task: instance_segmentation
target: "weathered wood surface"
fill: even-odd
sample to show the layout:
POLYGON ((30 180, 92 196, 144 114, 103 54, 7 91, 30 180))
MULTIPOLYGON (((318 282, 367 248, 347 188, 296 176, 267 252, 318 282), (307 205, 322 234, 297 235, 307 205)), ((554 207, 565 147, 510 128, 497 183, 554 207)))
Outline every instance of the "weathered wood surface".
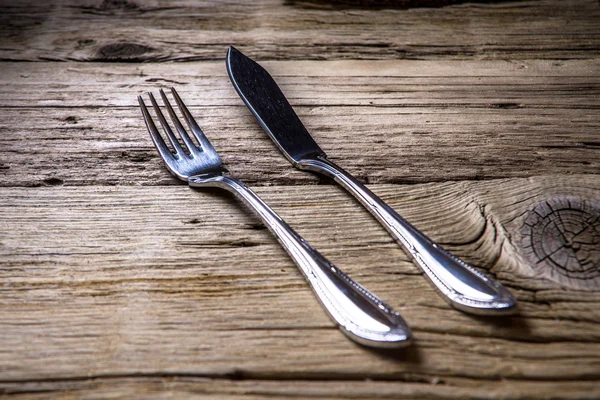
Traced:
POLYGON ((600 122, 599 4, 594 1, 563 2, 558 0, 464 4, 436 9, 377 10, 312 1, 144 2, 91 0, 52 2, 26 1, 0 5, 0 358, 0 392, 19 398, 360 398, 554 398, 600 398, 600 122), (265 228, 234 198, 215 191, 194 191, 174 180, 162 166, 151 144, 136 106, 136 95, 170 85, 177 87, 232 172, 252 185, 287 221, 337 265, 399 310, 414 330, 415 346, 401 351, 372 351, 348 341, 324 314, 296 268, 265 228), (366 211, 331 182, 291 168, 256 123, 231 86, 222 60, 230 43, 259 60, 272 72, 305 124, 331 158, 355 174, 412 223, 457 255, 491 273, 515 293, 521 305, 518 315, 499 319, 474 317, 452 310, 432 289, 404 253, 366 211))
POLYGON ((308 2, 287 2, 278 0, 207 2, 194 1, 70 0, 61 2, 29 0, 7 3, 0 15, 2 44, 0 58, 7 60, 144 61, 176 61, 221 60, 228 45, 243 46, 251 57, 286 60, 377 59, 539 59, 566 59, 597 58, 600 52, 600 37, 598 33, 599 8, 596 0, 574 1, 553 0, 541 1, 516 1, 485 4, 464 4, 440 9, 418 8, 406 10, 388 9, 384 10, 350 9, 329 11, 321 9, 308 2))
POLYGON ((508 399, 548 399, 559 398, 597 399, 597 383, 592 381, 552 382, 488 381, 484 385, 479 381, 457 378, 442 380, 435 378, 430 382, 417 382, 398 379, 393 381, 313 380, 309 384, 304 380, 251 380, 210 379, 190 376, 170 376, 165 374, 157 377, 114 377, 103 379, 66 380, 54 382, 42 382, 8 385, 14 398, 46 399, 51 395, 61 395, 66 398, 88 398, 91 392, 97 398, 149 398, 164 399, 179 398, 254 399, 292 398, 329 399, 371 399, 375 398, 392 399, 406 398, 417 399, 447 398, 508 399))
MULTIPOLYGON (((534 391, 543 381, 567 381, 566 386, 549 385, 563 396, 575 398, 599 396, 598 386, 569 382, 597 380, 600 349, 598 294, 571 283, 541 278, 523 259, 518 245, 528 211, 551 198, 564 196, 592 198, 600 193, 600 179, 584 175, 574 179, 555 177, 418 185, 376 185, 372 188, 417 226, 463 258, 495 274, 517 294, 521 307, 519 315, 504 319, 475 318, 453 311, 437 296, 404 255, 370 216, 334 186, 269 187, 256 189, 285 218, 338 265, 385 298, 404 315, 415 331, 415 347, 398 353, 373 352, 351 344, 331 325, 291 262, 266 231, 234 199, 183 187, 4 188, 0 218, 7 223, 2 227, 2 330, 3 378, 5 391, 66 390, 92 390, 85 379, 94 379, 101 391, 123 393, 139 385, 145 391, 158 390, 152 376, 162 376, 183 391, 205 390, 222 396, 249 389, 245 386, 220 384, 222 379, 257 379, 258 395, 264 392, 308 394, 300 385, 267 382, 264 387, 262 380, 360 379, 413 381, 414 388, 394 394, 484 398, 492 394, 474 386, 499 379, 518 380, 517 387, 493 382, 496 394, 547 398, 549 389, 534 391), (216 382, 196 381, 194 377, 217 378, 216 382), (177 377, 193 378, 181 386, 177 377), (448 215, 440 216, 439 209, 448 210, 448 215), (140 375, 132 387, 127 382, 140 375), (423 385, 427 381, 444 387, 423 385), (114 387, 114 379, 125 387, 114 387)), ((365 396, 382 391, 392 396, 394 383, 374 383, 361 386, 365 396)), ((318 383, 315 391, 339 390, 340 382, 318 383)), ((346 389, 337 392, 342 397, 352 392, 346 389)))
POLYGON ((501 319, 475 318, 451 310, 432 290, 399 248, 370 216, 336 187, 270 187, 257 190, 300 233, 355 278, 391 302, 414 328, 416 346, 401 352, 373 352, 350 343, 332 326, 289 258, 270 235, 232 198, 181 187, 6 188, 2 192, 2 253, 3 309, 2 328, 3 381, 57 380, 56 388, 71 380, 163 374, 258 379, 356 379, 430 381, 457 377, 473 380, 514 379, 524 381, 597 379, 600 360, 599 293, 541 277, 526 263, 520 263, 519 243, 524 216, 536 204, 564 194, 589 199, 600 192, 600 180, 593 176, 578 176, 576 186, 571 179, 554 177, 481 182, 414 185, 376 185, 372 188, 417 226, 463 258, 493 273, 519 296, 520 314, 501 319))
MULTIPOLYGON (((570 61, 479 62, 447 61, 442 64, 432 61, 266 62, 309 130, 330 157, 365 181, 375 183, 408 183, 472 179, 487 179, 552 174, 597 173, 600 169, 599 111, 600 107, 600 62, 596 60, 570 61)), ((251 185, 319 183, 316 176, 292 169, 243 104, 230 83, 222 61, 217 63, 153 64, 84 64, 67 63, 43 64, 6 63, 7 71, 0 78, 0 106, 4 107, 4 117, 0 122, 0 157, 4 170, 0 170, 0 186, 30 186, 61 182, 68 185, 111 184, 168 184, 177 182, 164 172, 140 117, 136 95, 175 84, 230 169, 251 185)))

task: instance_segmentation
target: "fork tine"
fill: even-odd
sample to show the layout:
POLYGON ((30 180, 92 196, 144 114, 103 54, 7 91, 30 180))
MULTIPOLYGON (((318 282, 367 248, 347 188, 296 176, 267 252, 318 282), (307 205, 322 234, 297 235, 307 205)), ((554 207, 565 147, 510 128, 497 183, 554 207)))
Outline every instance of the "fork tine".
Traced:
POLYGON ((213 147, 201 129, 197 124, 195 120, 179 96, 175 89, 171 86, 171 91, 183 116, 194 135, 196 137, 204 151, 210 151, 216 153, 215 149, 213 147))
POLYGON ((160 109, 152 93, 149 93, 149 96, 156 114, 164 130, 176 153, 180 156, 185 154, 182 148, 165 119, 163 114, 160 109))
POLYGON ((191 154, 193 154, 197 152, 196 146, 189 136, 176 115, 172 107, 163 90, 161 88, 159 91, 163 101, 172 120, 176 127, 176 128, 191 154))
POLYGON ((155 125, 141 96, 138 96, 138 100, 143 116, 145 122, 148 130, 153 141, 159 153, 163 159, 172 159, 173 155, 169 149, 164 141, 155 125))

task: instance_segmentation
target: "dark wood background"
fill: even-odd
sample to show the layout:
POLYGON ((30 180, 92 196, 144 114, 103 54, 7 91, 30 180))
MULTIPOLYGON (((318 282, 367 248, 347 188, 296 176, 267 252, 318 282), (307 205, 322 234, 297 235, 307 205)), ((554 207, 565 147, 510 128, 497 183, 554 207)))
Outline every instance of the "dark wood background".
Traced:
POLYGON ((600 45, 600 7, 598 1, 446 1, 438 8, 430 1, 166 1, 90 0, 86 1, 2 1, 0 9, 0 393, 17 398, 411 398, 531 399, 600 397, 600 45), (154 151, 137 106, 137 94, 175 86, 234 175, 244 180, 291 225, 327 257, 398 310, 414 330, 414 346, 401 351, 373 351, 346 340, 325 315, 296 268, 266 229, 235 199, 219 192, 191 190, 170 176, 154 151), (496 277, 516 295, 521 305, 518 315, 501 318, 473 317, 451 309, 431 288, 405 254, 363 208, 330 181, 292 168, 258 125, 230 85, 223 61, 230 44, 262 63, 273 74, 310 132, 332 159, 358 177, 413 224, 459 256, 496 277))

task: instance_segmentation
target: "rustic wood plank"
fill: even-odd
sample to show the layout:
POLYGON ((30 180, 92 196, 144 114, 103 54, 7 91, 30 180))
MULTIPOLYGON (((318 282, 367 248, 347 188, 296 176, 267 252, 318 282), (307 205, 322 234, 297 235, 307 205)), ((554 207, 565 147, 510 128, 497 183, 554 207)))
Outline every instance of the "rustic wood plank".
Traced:
POLYGON ((524 382, 516 380, 494 381, 486 381, 484 386, 481 381, 457 378, 434 378, 427 382, 413 382, 409 380, 398 382, 365 380, 360 382, 352 381, 329 381, 317 380, 309 382, 298 380, 235 380, 202 378, 190 376, 165 376, 154 377, 111 377, 76 380, 64 380, 0 384, 5 394, 11 394, 13 398, 45 399, 50 396, 84 398, 110 398, 201 399, 205 398, 234 399, 270 399, 279 398, 342 399, 371 398, 394 399, 494 399, 500 397, 504 399, 543 399, 556 398, 559 394, 561 399, 596 400, 600 394, 597 382, 591 381, 557 382, 524 382))
MULTIPOLYGON (((568 106, 597 109, 596 96, 598 89, 600 60, 531 60, 509 61, 505 60, 429 61, 400 60, 282 61, 266 61, 257 59, 271 72, 294 105, 306 106, 353 105, 446 106, 459 103, 474 108, 510 109, 529 106, 568 106), (477 97, 466 97, 476 91, 481 92, 477 97), (518 94, 525 97, 519 101, 513 98, 518 94), (573 99, 568 98, 565 92, 571 92, 573 99)), ((0 77, 1 87, 0 107, 28 106, 87 107, 126 106, 137 105, 135 94, 159 86, 185 86, 191 93, 190 104, 197 106, 228 106, 239 105, 239 97, 232 88, 225 67, 226 48, 218 61, 163 64, 110 63, 61 63, 43 62, 37 63, 3 62, 4 71, 0 77)))
POLYGON ((1 60, 145 61, 186 61, 222 59, 227 45, 247 46, 251 57, 292 60, 315 59, 469 59, 473 58, 500 59, 573 59, 598 57, 600 46, 597 21, 600 16, 600 10, 595 0, 568 1, 554 0, 464 4, 441 8, 423 8, 406 10, 390 9, 381 10, 363 9, 330 10, 314 7, 309 2, 282 2, 278 0, 210 2, 182 1, 118 1, 102 0, 46 2, 31 0, 3 4, 0 13, 1 60))
MULTIPOLYGON (((334 186, 260 187, 256 191, 305 237, 334 262, 398 309, 414 329, 416 342, 413 348, 397 352, 372 351, 355 345, 343 337, 322 312, 294 266, 267 231, 232 198, 213 191, 194 191, 184 186, 4 188, 0 191, 0 243, 0 302, 3 317, 0 323, 0 370, 5 392, 42 384, 60 390, 62 379, 75 388, 90 377, 147 376, 265 379, 401 380, 428 382, 464 377, 468 382, 492 382, 503 379, 531 382, 598 380, 600 338, 597 290, 549 275, 544 277, 526 260, 520 242, 523 223, 538 204, 565 197, 594 203, 600 200, 600 179, 595 174, 416 185, 372 185, 372 189, 423 231, 466 260, 493 273, 517 295, 521 306, 519 315, 500 319, 476 318, 450 309, 433 291, 403 253, 375 221, 342 191, 334 186)), ((572 384, 554 385, 557 395, 576 397, 572 384)), ((496 382, 494 395, 526 393, 496 382)), ((434 387, 425 393, 417 384, 414 394, 444 396, 434 387)), ((297 385, 275 384, 275 390, 300 390, 297 385)), ((469 384, 456 383, 456 395, 464 394, 469 384)), ((474 391, 472 398, 486 397, 483 391, 474 391)))
POLYGON ((91 398, 438 398, 493 399, 600 398, 600 294, 600 157, 597 150, 600 73, 599 3, 592 0, 565 2, 559 0, 469 3, 437 9, 377 10, 350 5, 332 6, 317 0, 228 2, 98 0, 47 2, 28 0, 0 5, 0 311, 0 393, 18 398, 76 397, 91 398), (400 311, 414 329, 415 346, 399 352, 372 351, 349 342, 325 316, 297 270, 269 233, 236 200, 214 191, 193 191, 169 177, 153 151, 136 108, 135 95, 169 85, 178 87, 233 172, 250 183, 294 227, 329 258, 400 311), (222 64, 227 46, 232 44, 263 63, 272 72, 309 129, 333 159, 349 169, 424 232, 467 261, 494 275, 517 295, 521 306, 518 315, 501 319, 472 317, 452 310, 434 292, 408 258, 374 220, 339 188, 291 168, 256 124, 231 87, 222 64))
MULTIPOLYGON (((597 59, 559 62, 451 61, 443 63, 423 61, 266 62, 310 131, 330 157, 368 183, 406 183, 472 179, 488 179, 546 174, 596 173, 600 168, 597 110, 600 106, 600 63, 597 59)), ((45 63, 4 63, 6 70, 0 80, 0 107, 4 116, 0 123, 0 186, 143 184, 148 185, 177 183, 164 170, 151 144, 137 106, 136 94, 175 84, 232 172, 252 184, 319 184, 318 177, 291 168, 253 118, 230 85, 222 61, 179 64, 113 65, 107 70, 103 64, 45 63)))

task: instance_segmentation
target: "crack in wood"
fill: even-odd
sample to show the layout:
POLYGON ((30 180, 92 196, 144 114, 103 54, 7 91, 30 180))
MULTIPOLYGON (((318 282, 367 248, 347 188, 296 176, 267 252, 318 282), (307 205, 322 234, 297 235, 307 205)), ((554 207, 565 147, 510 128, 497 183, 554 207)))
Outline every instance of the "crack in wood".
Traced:
POLYGON ((573 288, 581 289, 600 288, 600 205, 592 200, 566 196, 551 198, 540 203, 530 211, 524 220, 520 230, 522 250, 527 260, 531 262, 533 267, 541 276, 573 288))

